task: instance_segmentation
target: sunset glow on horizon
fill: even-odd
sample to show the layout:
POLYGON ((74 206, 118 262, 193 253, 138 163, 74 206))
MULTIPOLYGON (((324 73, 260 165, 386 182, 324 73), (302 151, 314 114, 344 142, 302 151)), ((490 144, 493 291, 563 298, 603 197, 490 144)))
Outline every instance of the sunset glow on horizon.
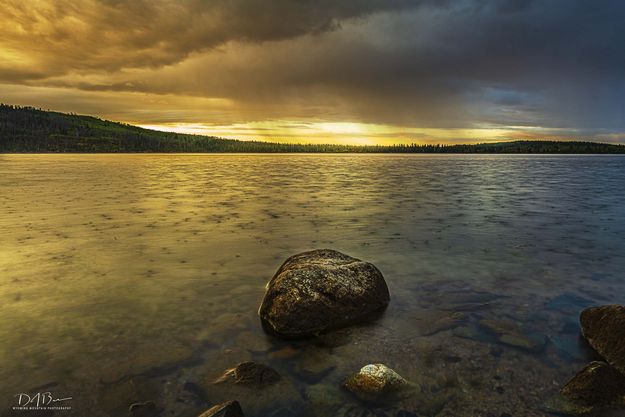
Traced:
POLYGON ((512 0, 494 2, 471 0, 452 2, 394 0, 388 1, 366 0, 305 2, 240 0, 236 2, 95 0, 22 2, 9 0, 0 3, 0 102, 89 115, 153 129, 238 139, 298 143, 377 144, 445 144, 505 141, 525 139, 578 140, 625 143, 625 74, 622 70, 623 49, 613 40, 625 35, 622 23, 625 8, 617 1, 601 1, 594 6, 584 2, 512 0))
POLYGON ((537 127, 515 127, 497 128, 489 127, 470 129, 404 128, 396 126, 360 123, 298 122, 282 120, 242 124, 222 125, 200 124, 196 123, 148 124, 131 123, 147 129, 241 140, 256 140, 283 143, 297 143, 375 145, 410 144, 452 144, 456 143, 471 144, 475 143, 538 139, 551 140, 573 140, 566 136, 559 136, 556 128, 553 132, 537 127))

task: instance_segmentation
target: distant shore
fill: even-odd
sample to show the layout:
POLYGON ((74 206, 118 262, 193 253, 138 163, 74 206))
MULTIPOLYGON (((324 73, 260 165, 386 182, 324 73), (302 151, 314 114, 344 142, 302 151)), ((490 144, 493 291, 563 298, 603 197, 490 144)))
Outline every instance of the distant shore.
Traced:
POLYGON ((316 153, 339 154, 349 153, 386 154, 607 154, 625 154, 625 145, 580 141, 554 141, 532 140, 490 143, 445 145, 358 145, 314 144, 295 144, 237 140, 151 130, 125 124, 103 120, 93 117, 46 111, 38 109, 0 104, 0 153, 210 153, 316 153))

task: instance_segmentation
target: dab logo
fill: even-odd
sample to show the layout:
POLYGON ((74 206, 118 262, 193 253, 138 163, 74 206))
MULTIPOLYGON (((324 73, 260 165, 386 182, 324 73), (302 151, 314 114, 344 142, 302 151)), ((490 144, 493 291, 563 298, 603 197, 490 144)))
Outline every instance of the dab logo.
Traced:
POLYGON ((72 397, 56 398, 49 390, 45 392, 39 392, 32 394, 21 393, 15 395, 17 401, 17 405, 13 407, 13 410, 21 411, 40 410, 70 410, 71 406, 67 402, 73 399, 72 397))

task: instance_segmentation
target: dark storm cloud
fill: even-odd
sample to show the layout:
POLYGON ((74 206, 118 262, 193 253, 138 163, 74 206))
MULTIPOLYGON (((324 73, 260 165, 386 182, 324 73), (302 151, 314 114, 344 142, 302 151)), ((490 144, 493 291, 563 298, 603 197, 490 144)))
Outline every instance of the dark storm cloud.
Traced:
MULTIPOLYGON (((192 53, 214 48, 231 41, 258 42, 287 39, 310 33, 321 33, 338 28, 343 20, 358 17, 385 10, 401 10, 415 6, 423 2, 414 0, 208 0, 53 0, 36 4, 14 0, 8 0, 0 3, 0 18, 7 23, 0 29, 4 46, 18 51, 28 48, 30 55, 44 65, 40 77, 47 69, 52 76, 66 71, 92 68, 110 70, 171 64, 180 61, 192 53)), ((33 74, 25 72, 24 77, 29 78, 33 74)))
POLYGON ((26 50, 34 65, 0 65, 0 75, 5 81, 76 88, 91 91, 134 91, 232 99, 241 109, 252 108, 242 119, 259 120, 281 114, 283 118, 311 115, 324 118, 428 127, 462 127, 511 125, 590 129, 625 129, 625 12, 625 2, 618 0, 460 0, 456 1, 358 0, 274 0, 172 1, 122 0, 72 2, 60 0, 37 8, 8 0, 0 5, 1 18, 14 24, 1 26, 0 46, 10 57, 26 50), (258 105, 271 102, 271 114, 261 114, 258 105))

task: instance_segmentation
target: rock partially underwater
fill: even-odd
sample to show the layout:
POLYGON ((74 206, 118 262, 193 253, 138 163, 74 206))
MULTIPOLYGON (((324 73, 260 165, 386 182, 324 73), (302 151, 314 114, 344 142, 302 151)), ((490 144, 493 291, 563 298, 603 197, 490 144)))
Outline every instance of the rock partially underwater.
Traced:
POLYGON ((286 338, 300 338, 313 336, 329 330, 338 328, 366 320, 383 311, 387 306, 390 300, 388 288, 382 274, 374 265, 333 250, 323 249, 297 254, 287 259, 267 285, 267 290, 259 310, 260 317, 265 329, 274 335, 286 338))
POLYGON ((407 380, 390 368, 383 364, 370 364, 361 368, 359 372, 347 379, 344 384, 344 388, 353 393, 355 396, 364 401, 377 403, 382 402, 390 402, 400 397, 407 392, 411 385, 407 380))
POLYGON ((216 383, 233 382, 237 384, 262 387, 277 383, 281 378, 277 371, 265 365, 250 361, 238 364, 235 368, 227 370, 220 378, 215 381, 216 383))
POLYGON ((589 343, 606 361, 625 375, 625 306, 615 305, 605 305, 605 306, 589 308, 583 311, 580 317, 580 322, 583 335, 589 343))
POLYGON ((591 362, 577 374, 564 386, 560 392, 563 396, 572 401, 585 406, 621 406, 625 404, 625 376, 608 364, 601 362, 591 362))
POLYGON ((244 417, 244 415, 240 405, 237 401, 229 401, 216 405, 200 415, 199 417, 244 417))
POLYGON ((625 307, 617 305, 608 305, 588 308, 581 313, 580 320, 582 334, 595 351, 604 358, 607 363, 595 361, 588 364, 573 377, 561 390, 558 396, 554 397, 548 405, 548 409, 553 412, 572 415, 576 414, 581 415, 597 410, 612 408, 621 408, 625 406, 625 307))
POLYGON ((198 384, 203 390, 206 397, 214 402, 223 402, 234 398, 238 400, 245 413, 251 416, 298 415, 302 414, 306 408, 301 395, 292 380, 279 374, 276 370, 264 364, 248 361, 239 364, 233 368, 227 370, 219 375, 215 375, 212 370, 199 380, 198 384))

